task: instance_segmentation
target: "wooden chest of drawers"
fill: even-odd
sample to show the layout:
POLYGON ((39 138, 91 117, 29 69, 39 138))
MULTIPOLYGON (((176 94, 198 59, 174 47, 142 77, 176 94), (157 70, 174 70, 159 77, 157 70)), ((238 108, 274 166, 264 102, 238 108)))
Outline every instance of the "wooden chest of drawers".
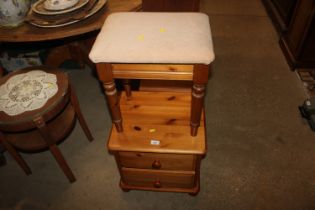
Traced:
POLYGON ((119 133, 113 127, 108 143, 108 148, 110 152, 114 154, 119 170, 121 177, 120 187, 125 191, 132 190, 150 190, 159 191, 186 192, 192 195, 199 193, 200 162, 206 151, 204 119, 202 119, 200 127, 198 131, 198 135, 193 138, 190 134, 189 116, 190 102, 190 95, 186 93, 181 93, 159 92, 154 93, 142 92, 133 92, 132 98, 128 99, 122 94, 120 101, 121 111, 124 118, 124 132, 119 133), (145 98, 150 96, 150 100, 144 100, 145 98))

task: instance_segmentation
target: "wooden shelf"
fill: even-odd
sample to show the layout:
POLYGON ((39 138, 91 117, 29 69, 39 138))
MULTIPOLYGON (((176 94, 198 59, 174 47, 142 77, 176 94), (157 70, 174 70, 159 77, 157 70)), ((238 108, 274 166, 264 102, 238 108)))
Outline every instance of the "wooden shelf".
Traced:
POLYGON ((186 92, 147 92, 140 91, 132 93, 132 97, 127 98, 124 92, 120 98, 120 106, 123 119, 123 125, 124 131, 119 134, 113 126, 108 143, 109 150, 114 154, 121 177, 120 186, 124 191, 135 190, 146 190, 170 192, 183 192, 195 195, 199 192, 200 184, 200 163, 202 158, 206 152, 206 138, 204 118, 201 119, 201 124, 198 131, 198 135, 193 138, 190 134, 190 112, 191 94, 186 92))
POLYGON ((123 118, 123 124, 124 130, 122 133, 118 133, 115 128, 113 128, 109 138, 108 146, 109 150, 118 151, 133 151, 142 152, 165 153, 188 154, 198 154, 202 155, 206 153, 205 138, 205 130, 203 118, 201 124, 198 131, 198 135, 194 137, 190 135, 190 102, 191 98, 190 94, 177 92, 142 92, 133 92, 132 98, 128 99, 123 92, 120 101, 120 105, 123 118), (154 141, 159 141, 158 145, 154 145, 154 141))

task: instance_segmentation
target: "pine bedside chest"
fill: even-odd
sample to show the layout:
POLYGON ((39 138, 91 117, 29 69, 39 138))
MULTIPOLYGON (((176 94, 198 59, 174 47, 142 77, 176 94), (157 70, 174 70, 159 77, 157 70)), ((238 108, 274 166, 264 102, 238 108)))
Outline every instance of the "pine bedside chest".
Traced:
POLYGON ((132 12, 128 13, 116 13, 109 16, 95 42, 90 54, 91 60, 96 63, 98 78, 102 82, 112 118, 115 127, 112 128, 108 143, 108 148, 115 156, 121 177, 120 187, 126 191, 135 189, 160 191, 185 192, 195 195, 199 192, 200 184, 200 165, 202 157, 206 154, 206 143, 205 118, 203 112, 204 97, 210 69, 210 64, 214 59, 211 34, 208 16, 201 13, 137 13, 132 12), (128 80, 133 79, 175 80, 192 81, 192 92, 158 91, 147 92, 143 91, 131 92, 127 81, 125 85, 126 93, 118 94, 114 82, 116 78, 128 80))

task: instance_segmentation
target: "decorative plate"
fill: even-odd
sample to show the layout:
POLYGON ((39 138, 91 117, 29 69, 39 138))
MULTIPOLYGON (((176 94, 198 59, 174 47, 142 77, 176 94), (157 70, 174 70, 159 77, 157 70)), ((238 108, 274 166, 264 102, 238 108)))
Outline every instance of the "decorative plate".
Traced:
POLYGON ((76 5, 79 1, 80 0, 47 0, 45 1, 44 2, 44 8, 47 10, 63 10, 68 9, 76 5))
POLYGON ((88 4, 86 10, 83 10, 79 13, 64 19, 50 19, 41 18, 31 13, 28 16, 28 22, 33 25, 40 27, 47 28, 51 28, 65 26, 78 22, 87 18, 95 14, 96 13, 106 4, 107 0, 90 0, 90 6, 88 4), (92 8, 88 8, 91 6, 92 6, 92 8))
POLYGON ((32 7, 32 11, 34 11, 36 13, 43 15, 53 15, 62 14, 77 10, 85 5, 90 1, 88 0, 79 0, 74 6, 67 9, 61 10, 49 10, 45 9, 45 4, 46 0, 39 0, 38 2, 34 3, 32 7))

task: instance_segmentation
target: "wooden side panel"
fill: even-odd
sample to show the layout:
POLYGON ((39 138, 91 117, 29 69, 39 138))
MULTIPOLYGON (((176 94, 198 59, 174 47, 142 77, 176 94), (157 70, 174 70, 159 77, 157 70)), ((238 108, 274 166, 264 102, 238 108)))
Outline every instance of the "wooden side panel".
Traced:
POLYGON ((295 16, 290 27, 287 35, 290 46, 293 54, 297 56, 299 49, 301 42, 302 42, 306 32, 307 32, 307 27, 309 23, 309 15, 304 15, 307 14, 311 14, 312 12, 314 1, 312 0, 299 0, 298 3, 295 16))
POLYGON ((303 61, 307 62, 310 61, 314 63, 315 61, 315 23, 315 4, 314 2, 313 9, 313 16, 312 21, 310 24, 308 33, 305 38, 303 45, 303 49, 301 49, 301 51, 300 60, 303 61))
MULTIPOLYGON (((174 107, 178 108, 179 107, 190 107, 191 95, 192 94, 173 92, 146 92, 142 91, 144 92, 134 92, 134 96, 130 98, 128 98, 123 94, 122 93, 122 98, 120 100, 120 105, 123 106, 136 106, 133 108, 139 108, 139 105, 148 106, 152 107, 152 109, 155 107, 161 107, 165 108, 174 107)), ((188 115, 189 117, 189 113, 182 113, 182 115, 188 115)), ((126 112, 128 109, 128 114, 130 110, 131 111, 129 108, 126 108, 126 112)))
MULTIPOLYGON (((48 148, 48 146, 36 128, 27 132, 11 133, 6 133, 5 135, 8 142, 18 148, 27 151, 34 151, 46 148, 48 148)), ((55 141, 54 143, 56 143, 65 137, 70 132, 73 127, 75 120, 75 113, 73 108, 71 104, 69 103, 64 111, 53 120, 47 123, 47 127, 52 137, 55 141)))

